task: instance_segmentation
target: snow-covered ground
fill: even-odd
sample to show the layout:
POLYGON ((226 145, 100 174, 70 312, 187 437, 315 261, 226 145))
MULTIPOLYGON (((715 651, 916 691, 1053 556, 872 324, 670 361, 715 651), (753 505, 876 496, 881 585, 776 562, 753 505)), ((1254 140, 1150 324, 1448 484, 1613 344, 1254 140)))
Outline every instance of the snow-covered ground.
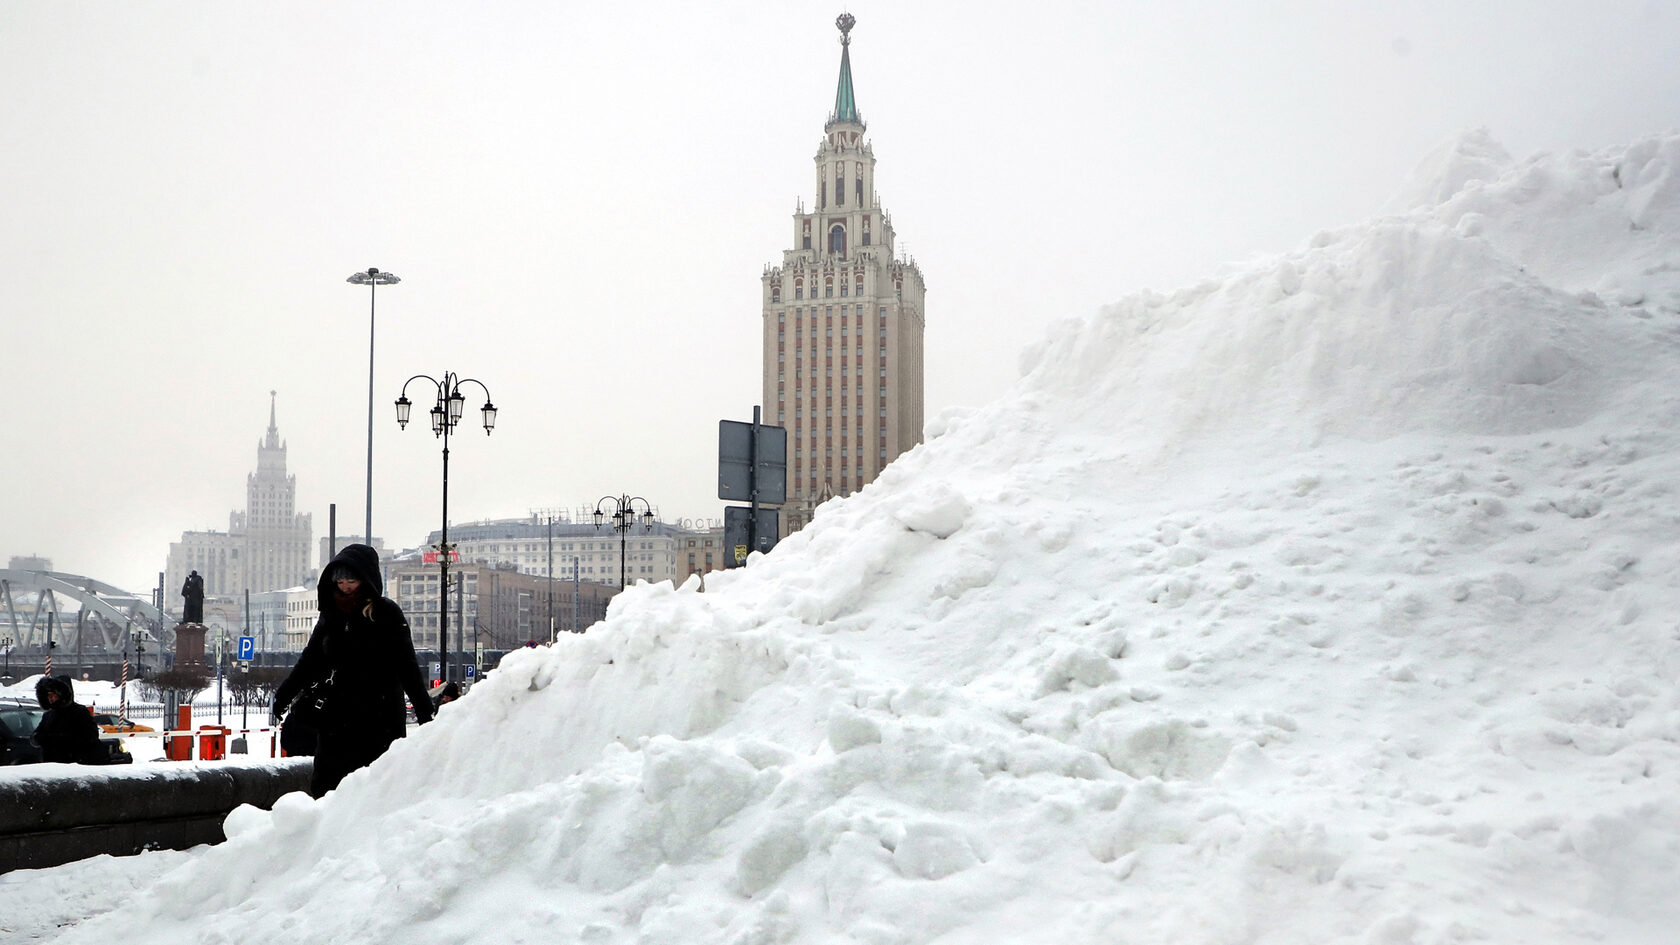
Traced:
POLYGON ((1304 247, 1167 295, 1141 294, 1058 330, 1022 357, 1023 380, 989 406, 936 419, 929 442, 746 570, 630 591, 587 636, 512 655, 470 695, 320 803, 290 795, 271 812, 235 811, 226 845, 0 876, 0 918, 17 941, 164 943, 870 943, 1125 942, 1410 945, 1472 941, 1652 945, 1680 939, 1680 377, 1680 134, 1599 152, 1510 159, 1484 134, 1470 134, 1428 160, 1387 217, 1314 235, 1304 247))

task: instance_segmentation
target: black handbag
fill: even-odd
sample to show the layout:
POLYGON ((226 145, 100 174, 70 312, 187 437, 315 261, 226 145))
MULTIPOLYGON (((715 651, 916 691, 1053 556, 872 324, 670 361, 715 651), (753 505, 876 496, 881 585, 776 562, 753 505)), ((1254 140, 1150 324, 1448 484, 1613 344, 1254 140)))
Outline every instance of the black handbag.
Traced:
POLYGON ((293 702, 287 716, 287 721, 293 721, 318 730, 325 720, 327 707, 332 693, 333 677, 309 685, 293 702))

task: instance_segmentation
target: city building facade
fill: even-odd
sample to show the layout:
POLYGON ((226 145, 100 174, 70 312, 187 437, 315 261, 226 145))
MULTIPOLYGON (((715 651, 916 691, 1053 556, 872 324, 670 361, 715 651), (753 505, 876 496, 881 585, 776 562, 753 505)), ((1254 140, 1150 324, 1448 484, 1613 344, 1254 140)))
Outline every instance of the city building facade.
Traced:
MULTIPOLYGON (((581 632, 603 618, 610 600, 620 591, 619 585, 555 579, 479 563, 452 563, 449 571, 450 589, 449 607, 450 651, 471 654, 479 644, 487 650, 505 651, 521 647, 530 641, 546 642, 565 632, 581 632)), ((441 618, 441 567, 416 557, 396 560, 389 565, 390 582, 386 593, 404 609, 417 650, 437 650, 439 643, 441 618)))
MULTIPOLYGON (((678 566, 678 545, 696 531, 716 526, 716 521, 673 523, 656 521, 650 529, 636 526, 621 535, 609 525, 597 528, 590 508, 580 508, 575 514, 564 512, 536 513, 523 517, 450 525, 449 536, 459 562, 508 568, 533 575, 553 575, 555 579, 619 585, 622 572, 625 583, 673 581, 680 584, 691 572, 678 566)), ((438 530, 427 537, 428 549, 442 538, 438 530)))
POLYGON ((847 14, 836 20, 842 34, 842 53, 835 102, 815 157, 816 180, 811 209, 800 202, 793 216, 792 243, 779 266, 767 266, 762 276, 763 392, 767 421, 788 429, 788 501, 780 515, 784 534, 807 525, 814 507, 831 496, 850 494, 874 479, 889 462, 921 441, 924 422, 923 355, 926 285, 914 259, 896 252, 893 220, 880 203, 875 190, 875 160, 854 92, 849 52, 853 17, 847 14))
POLYGON ((686 535, 677 537, 676 555, 680 579, 675 581, 680 587, 689 575, 700 574, 724 568, 726 563, 724 555, 724 528, 718 527, 691 531, 686 535))
POLYGON ((311 515, 295 512, 296 477, 287 473, 286 444, 279 438, 276 421, 275 392, 271 391, 271 416, 265 438, 259 442, 257 470, 247 476, 247 508, 230 512, 228 531, 185 531, 180 542, 171 543, 165 571, 164 588, 169 610, 180 614, 183 603, 181 589, 190 571, 197 570, 203 579, 206 597, 234 598, 247 591, 260 592, 309 583, 314 574, 310 560, 311 515))
POLYGON ((319 614, 318 586, 313 585, 299 585, 294 587, 251 594, 250 613, 246 633, 254 637, 257 651, 262 654, 300 652, 307 643, 319 614))

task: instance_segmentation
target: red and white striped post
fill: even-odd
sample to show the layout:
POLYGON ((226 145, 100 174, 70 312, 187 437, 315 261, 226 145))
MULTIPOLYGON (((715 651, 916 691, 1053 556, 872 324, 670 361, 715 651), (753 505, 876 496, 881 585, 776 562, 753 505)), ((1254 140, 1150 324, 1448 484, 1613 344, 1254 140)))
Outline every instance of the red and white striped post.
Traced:
POLYGON ((120 700, 119 717, 126 718, 126 685, 129 666, 127 655, 125 651, 122 667, 120 686, 121 692, 120 700))

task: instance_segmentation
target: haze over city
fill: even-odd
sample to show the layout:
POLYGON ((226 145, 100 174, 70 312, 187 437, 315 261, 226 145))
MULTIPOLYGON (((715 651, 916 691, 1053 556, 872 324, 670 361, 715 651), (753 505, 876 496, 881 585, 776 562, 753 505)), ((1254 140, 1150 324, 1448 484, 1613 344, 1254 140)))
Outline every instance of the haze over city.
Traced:
MULTIPOLYGON (((0 556, 27 555, 136 591, 150 587, 182 530, 225 529, 255 462, 273 390, 301 510, 325 536, 328 503, 337 503, 340 533, 361 530, 367 418, 368 296, 344 277, 374 265, 404 279, 380 293, 376 350, 374 532, 393 548, 417 545, 438 523, 439 446, 420 423, 399 434, 390 405, 409 375, 453 371, 485 381, 502 413, 494 436, 460 434, 450 459, 452 522, 579 506, 623 490, 649 498, 665 519, 721 517, 715 493, 716 421, 748 418, 759 399, 759 274, 791 245, 789 216, 814 193, 810 160, 832 101, 839 53, 833 5, 728 3, 599 8, 513 3, 468 8, 381 3, 230 7, 200 3, 12 5, 0 10, 0 163, 11 180, 0 200, 0 308, 11 378, 0 556)), ((1512 154, 1602 147, 1673 127, 1680 78, 1680 13, 1661 3, 1422 4, 1392 10, 1319 3, 1019 6, 941 3, 855 5, 852 56, 858 107, 869 126, 882 202, 927 279, 927 414, 986 402, 1015 377, 1018 353, 1059 319, 1083 316, 1140 288, 1173 289, 1235 261, 1300 245, 1322 228, 1373 216, 1412 167, 1460 131, 1485 125, 1512 154)))

